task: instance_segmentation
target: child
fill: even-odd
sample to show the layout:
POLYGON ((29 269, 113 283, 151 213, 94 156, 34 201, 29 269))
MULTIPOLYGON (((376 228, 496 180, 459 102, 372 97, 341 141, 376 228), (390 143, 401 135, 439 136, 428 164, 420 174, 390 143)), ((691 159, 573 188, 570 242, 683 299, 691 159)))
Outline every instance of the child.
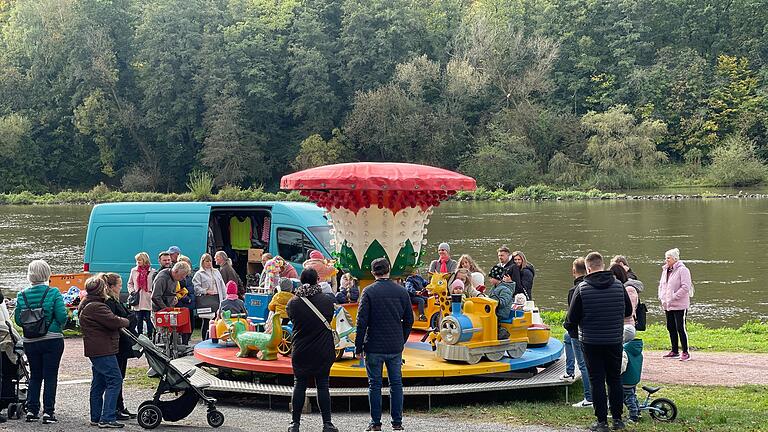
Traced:
POLYGON ((357 284, 357 280, 349 273, 345 273, 341 278, 339 290, 336 295, 336 303, 341 304, 357 302, 359 295, 359 290, 357 284))
POLYGON ((456 279, 452 282, 451 287, 451 293, 454 294, 464 294, 465 286, 464 282, 460 279, 456 279))
POLYGON ((643 359, 643 343, 642 339, 632 338, 634 332, 629 332, 625 331, 624 353, 627 361, 625 371, 622 367, 622 379, 624 399, 624 403, 628 411, 628 418, 630 422, 638 422, 640 417, 639 406, 636 394, 636 387, 641 378, 643 359))
MULTIPOLYGON (((293 292, 293 283, 291 279, 287 278, 281 278, 279 284, 279 292, 274 295, 267 308, 282 319, 282 324, 286 324, 289 320, 286 310, 286 305, 293 297, 292 290, 293 292)), ((269 322, 271 322, 270 318, 269 322)))
POLYGON ((417 305, 419 316, 419 321, 427 321, 425 313, 425 299, 419 293, 429 284, 426 280, 416 273, 413 273, 406 279, 405 286, 410 298, 412 305, 417 305))
POLYGON ((238 294, 238 287, 236 281, 228 281, 226 285, 226 292, 227 294, 226 299, 220 302, 219 318, 224 311, 229 311, 233 317, 237 314, 242 314, 243 318, 247 313, 243 300, 239 299, 238 294))
MULTIPOLYGON (((502 266, 496 265, 488 272, 492 287, 487 292, 488 297, 497 301, 496 314, 499 320, 508 318, 511 311, 513 300, 513 295, 515 284, 502 266)), ((509 339, 509 332, 499 324, 498 331, 498 339, 509 339)))

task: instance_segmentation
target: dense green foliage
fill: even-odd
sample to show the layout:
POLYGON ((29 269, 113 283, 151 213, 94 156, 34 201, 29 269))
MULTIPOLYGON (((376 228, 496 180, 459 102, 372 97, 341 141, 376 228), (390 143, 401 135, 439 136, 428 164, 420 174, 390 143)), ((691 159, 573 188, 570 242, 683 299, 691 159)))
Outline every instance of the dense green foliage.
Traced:
POLYGON ((183 191, 193 171, 209 173, 215 189, 226 185, 275 187, 280 176, 295 169, 346 161, 405 161, 431 164, 469 173, 490 190, 544 183, 558 186, 616 188, 654 186, 664 181, 655 174, 668 168, 714 185, 742 185, 763 182, 768 151, 768 7, 764 0, 703 1, 699 0, 492 0, 481 2, 466 0, 0 0, 0 192, 86 190, 100 183, 128 191, 183 191))

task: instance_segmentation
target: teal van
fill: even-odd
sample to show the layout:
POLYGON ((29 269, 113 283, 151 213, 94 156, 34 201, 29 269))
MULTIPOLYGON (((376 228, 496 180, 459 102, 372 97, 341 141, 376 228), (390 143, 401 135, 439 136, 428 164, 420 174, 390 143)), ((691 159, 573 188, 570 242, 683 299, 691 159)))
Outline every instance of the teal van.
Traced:
MULTIPOLYGON (((195 270, 198 266, 200 257, 205 252, 212 254, 219 250, 226 251, 244 282, 248 269, 247 248, 261 249, 274 255, 280 255, 300 271, 311 250, 318 250, 330 258, 330 227, 324 210, 311 203, 287 202, 209 202, 141 203, 101 203, 95 206, 91 213, 86 236, 83 270, 87 272, 114 272, 120 274, 126 285, 130 271, 135 265, 134 256, 142 251, 149 253, 153 268, 157 268, 158 254, 173 245, 178 246, 184 255, 189 256, 195 270)), ((250 269, 251 273, 262 268, 259 262, 250 269)))

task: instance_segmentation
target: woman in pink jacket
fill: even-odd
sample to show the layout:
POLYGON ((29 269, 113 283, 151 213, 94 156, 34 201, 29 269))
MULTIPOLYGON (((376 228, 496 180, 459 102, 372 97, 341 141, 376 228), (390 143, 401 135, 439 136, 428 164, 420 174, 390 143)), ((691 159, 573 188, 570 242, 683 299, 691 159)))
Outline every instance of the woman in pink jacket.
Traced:
POLYGON ((663 358, 677 358, 681 361, 688 361, 690 357, 688 350, 688 338, 685 324, 687 312, 690 305, 690 295, 692 288, 691 273, 679 258, 680 250, 676 248, 665 252, 665 264, 662 270, 658 292, 658 297, 665 312, 667 327, 670 335, 671 345, 671 351, 663 358), (682 355, 678 349, 678 336, 682 350, 682 355))

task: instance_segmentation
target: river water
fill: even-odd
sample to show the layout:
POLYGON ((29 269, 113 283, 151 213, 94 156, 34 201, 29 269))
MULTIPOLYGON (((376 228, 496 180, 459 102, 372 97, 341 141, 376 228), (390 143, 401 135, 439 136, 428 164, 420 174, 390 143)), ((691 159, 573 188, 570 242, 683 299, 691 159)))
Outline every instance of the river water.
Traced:
MULTIPOLYGON (((752 319, 768 319, 768 297, 763 279, 768 272, 768 200, 713 199, 709 200, 650 201, 490 202, 448 202, 437 208, 428 227, 429 251, 424 260, 428 263, 437 244, 442 241, 448 242, 456 259, 462 252, 471 254, 486 272, 496 260, 496 249, 503 244, 523 251, 536 268, 534 296, 541 309, 564 309, 567 290, 571 285, 570 265, 573 259, 596 249, 608 257, 618 254, 626 254, 634 271, 647 287, 641 298, 648 303, 650 314, 660 320, 661 312, 655 299, 664 251, 674 247, 681 248, 681 258, 691 270, 696 292, 689 315, 691 320, 713 326, 736 326, 752 319)), ((0 268, 0 287, 7 295, 25 286, 26 266, 31 259, 44 258, 51 264, 54 272, 81 271, 84 242, 90 206, 0 206, 0 257, 5 265, 0 268)))

